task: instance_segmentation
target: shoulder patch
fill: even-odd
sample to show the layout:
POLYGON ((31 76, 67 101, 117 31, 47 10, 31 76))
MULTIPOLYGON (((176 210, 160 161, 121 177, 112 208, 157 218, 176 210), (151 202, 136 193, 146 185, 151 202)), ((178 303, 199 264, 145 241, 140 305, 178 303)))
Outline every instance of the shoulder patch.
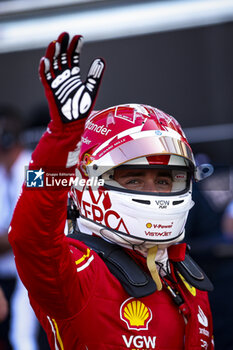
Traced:
POLYGON ((179 276, 182 275, 183 279, 182 280, 184 283, 183 278, 188 284, 200 290, 205 291, 212 291, 214 288, 212 283, 209 279, 205 273, 197 263, 192 259, 190 255, 186 252, 185 258, 183 261, 177 262, 173 262, 176 271, 179 276))
POLYGON ((79 250, 75 247, 71 247, 71 249, 70 249, 73 254, 75 254, 74 259, 75 264, 77 267, 77 272, 79 272, 87 268, 94 259, 94 257, 93 253, 90 248, 87 247, 81 251, 79 250), (78 255, 77 253, 78 251, 78 255))
POLYGON ((87 249, 87 253, 83 255, 80 259, 76 260, 75 263, 77 266, 77 272, 79 272, 87 268, 94 259, 94 255, 92 254, 90 249, 88 247, 87 249))

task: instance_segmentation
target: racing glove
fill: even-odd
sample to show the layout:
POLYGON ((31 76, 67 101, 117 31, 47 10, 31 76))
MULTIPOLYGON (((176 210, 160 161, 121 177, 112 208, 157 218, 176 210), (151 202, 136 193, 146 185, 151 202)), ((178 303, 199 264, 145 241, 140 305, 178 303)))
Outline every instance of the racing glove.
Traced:
POLYGON ((69 33, 63 32, 56 41, 51 42, 48 47, 45 56, 40 60, 39 72, 40 78, 45 89, 45 93, 49 104, 50 114, 52 121, 58 126, 62 123, 69 123, 88 116, 92 110, 99 88, 105 66, 104 61, 100 58, 95 59, 91 65, 85 82, 82 82, 80 74, 80 68, 79 64, 80 60, 80 54, 82 46, 82 36, 76 35, 74 36, 69 45, 69 33))
POLYGON ((91 112, 99 89, 105 66, 104 61, 99 58, 95 59, 91 65, 85 82, 81 81, 79 61, 82 44, 82 36, 75 35, 69 43, 69 34, 65 32, 59 36, 57 40, 50 43, 47 49, 45 56, 40 60, 39 71, 40 78, 44 87, 49 106, 51 121, 45 133, 42 137, 37 147, 33 153, 32 160, 30 167, 41 168, 50 167, 71 168, 77 164, 79 151, 79 143, 86 119, 91 112))

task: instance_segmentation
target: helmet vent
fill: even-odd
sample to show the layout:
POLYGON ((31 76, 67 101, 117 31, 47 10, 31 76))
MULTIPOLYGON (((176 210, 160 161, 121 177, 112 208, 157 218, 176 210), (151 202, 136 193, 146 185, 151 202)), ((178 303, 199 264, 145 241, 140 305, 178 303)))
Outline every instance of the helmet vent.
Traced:
POLYGON ((184 201, 185 200, 180 200, 178 201, 173 201, 173 205, 177 205, 183 203, 184 201))
POLYGON ((132 199, 132 201, 137 202, 143 204, 145 204, 150 205, 152 203, 148 200, 142 200, 136 199, 132 199))

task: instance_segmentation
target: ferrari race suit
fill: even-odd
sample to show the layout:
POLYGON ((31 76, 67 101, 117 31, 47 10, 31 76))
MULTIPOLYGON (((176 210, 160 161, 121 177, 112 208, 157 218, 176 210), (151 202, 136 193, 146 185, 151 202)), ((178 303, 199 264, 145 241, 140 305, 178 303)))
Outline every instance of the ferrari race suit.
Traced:
MULTIPOLYGON (((17 204, 9 231, 9 240, 13 248, 16 263, 19 274, 28 291, 32 306, 41 324, 46 332, 51 349, 57 350, 100 349, 125 349, 188 350, 213 349, 212 330, 212 321, 207 292, 199 290, 188 284, 183 277, 173 273, 173 284, 184 300, 182 308, 175 305, 168 289, 164 286, 162 290, 146 296, 138 298, 133 297, 128 294, 119 281, 110 271, 98 254, 83 243, 63 235, 67 213, 67 199, 68 187, 60 187, 56 190, 47 188, 28 188, 25 183, 17 204)), ((66 165, 67 157, 72 155, 81 136, 85 120, 81 119, 67 125, 56 127, 51 124, 39 143, 32 156, 31 169, 39 170, 44 167, 51 168, 59 166, 60 171, 67 172, 66 165)), ((168 248, 168 254, 171 264, 171 271, 173 262, 184 260, 186 244, 177 244, 168 248)), ((145 270, 147 269, 145 258, 129 250, 131 257, 145 270)))

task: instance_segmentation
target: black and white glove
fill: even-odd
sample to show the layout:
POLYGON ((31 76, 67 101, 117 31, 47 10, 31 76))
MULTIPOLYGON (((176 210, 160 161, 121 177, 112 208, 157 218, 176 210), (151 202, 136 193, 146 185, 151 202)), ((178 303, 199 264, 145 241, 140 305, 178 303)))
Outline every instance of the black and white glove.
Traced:
POLYGON ((73 37, 69 45, 69 34, 65 32, 60 35, 56 41, 51 42, 47 49, 45 56, 41 60, 39 70, 40 77, 45 89, 46 96, 49 104, 51 119, 55 122, 69 123, 88 116, 92 110, 99 88, 105 66, 103 59, 99 58, 95 59, 92 63, 89 70, 86 81, 82 82, 80 75, 80 68, 79 64, 82 45, 82 36, 77 35, 73 37))

